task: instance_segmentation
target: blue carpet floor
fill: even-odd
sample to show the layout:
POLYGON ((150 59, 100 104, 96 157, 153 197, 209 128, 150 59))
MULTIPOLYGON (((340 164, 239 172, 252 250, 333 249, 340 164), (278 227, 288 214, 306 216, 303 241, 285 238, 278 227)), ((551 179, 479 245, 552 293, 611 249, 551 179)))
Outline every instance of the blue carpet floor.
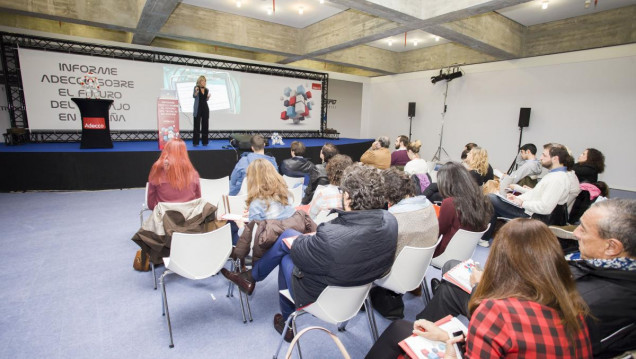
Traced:
MULTIPOLYGON (((176 348, 170 349, 167 325, 161 313, 161 294, 153 289, 150 272, 137 272, 132 269, 134 254, 138 248, 130 239, 139 227, 139 211, 142 203, 143 189, 90 192, 54 192, 0 193, 0 261, 2 265, 0 280, 4 288, 0 293, 0 326, 1 358, 256 358, 271 358, 280 338, 273 328, 272 319, 278 308, 276 272, 259 284, 251 300, 254 322, 243 325, 238 297, 226 298, 227 281, 220 275, 198 282, 186 280, 175 275, 167 276, 167 291, 176 348)), ((321 325, 337 333, 353 358, 363 358, 372 344, 366 316, 361 312, 348 325, 346 332, 338 333, 335 327, 307 315, 298 318, 299 329, 310 325, 321 325)), ((337 351, 321 333, 311 333, 301 342, 305 358, 337 358, 337 351)), ((421 299, 407 294, 405 298, 406 319, 412 319, 424 306, 421 299)), ((479 246, 474 258, 484 264, 488 250, 479 246)), ((380 333, 390 322, 376 314, 380 333)), ((439 271, 431 267, 427 278, 439 277, 439 271)))

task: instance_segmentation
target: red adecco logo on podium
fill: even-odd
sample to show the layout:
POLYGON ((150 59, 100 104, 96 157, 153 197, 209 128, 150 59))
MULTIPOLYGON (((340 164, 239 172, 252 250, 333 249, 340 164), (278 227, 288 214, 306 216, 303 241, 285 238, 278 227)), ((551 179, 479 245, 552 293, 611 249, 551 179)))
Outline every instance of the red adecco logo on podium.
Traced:
POLYGON ((105 122, 105 118, 101 117, 85 117, 83 123, 84 130, 85 129, 105 129, 106 127, 105 122))

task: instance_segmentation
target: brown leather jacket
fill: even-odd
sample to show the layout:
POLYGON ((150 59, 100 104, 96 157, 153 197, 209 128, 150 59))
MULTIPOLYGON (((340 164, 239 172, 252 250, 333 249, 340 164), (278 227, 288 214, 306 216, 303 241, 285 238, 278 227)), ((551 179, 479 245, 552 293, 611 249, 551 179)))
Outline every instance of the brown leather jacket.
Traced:
POLYGON ((252 257, 254 262, 260 259, 264 254, 276 241, 280 235, 287 229, 293 229, 303 233, 315 232, 317 227, 315 223, 305 211, 296 211, 291 217, 281 220, 273 220, 275 219, 252 221, 247 224, 232 253, 232 257, 243 260, 249 252, 252 241, 252 234, 254 225, 257 225, 254 241, 252 257))

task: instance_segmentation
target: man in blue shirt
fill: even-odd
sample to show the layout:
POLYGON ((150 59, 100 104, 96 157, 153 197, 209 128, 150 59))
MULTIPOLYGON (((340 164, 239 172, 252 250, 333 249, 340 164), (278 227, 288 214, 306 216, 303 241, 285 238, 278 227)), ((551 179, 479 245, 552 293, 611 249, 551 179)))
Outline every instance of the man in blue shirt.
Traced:
POLYGON ((266 142, 265 138, 261 135, 255 135, 250 138, 250 143, 252 151, 244 154, 236 165, 230 177, 230 190, 229 194, 233 196, 237 195, 240 191, 242 183, 245 178, 247 168, 251 162, 257 159, 262 158, 267 160, 273 164, 278 172, 278 167, 275 158, 264 154, 264 149, 266 142))

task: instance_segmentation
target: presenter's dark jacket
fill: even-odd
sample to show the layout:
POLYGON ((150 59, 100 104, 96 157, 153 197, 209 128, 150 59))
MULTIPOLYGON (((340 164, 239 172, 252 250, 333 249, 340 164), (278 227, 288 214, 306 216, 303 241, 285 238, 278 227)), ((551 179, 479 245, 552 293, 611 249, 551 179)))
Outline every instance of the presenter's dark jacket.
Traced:
POLYGON ((314 193, 316 189, 319 185, 328 185, 329 181, 326 172, 326 163, 322 163, 314 166, 310 173, 310 181, 305 191, 305 195, 302 200, 302 204, 304 205, 308 204, 312 201, 314 193))
POLYGON ((291 158, 283 160, 280 167, 280 172, 282 175, 286 175, 290 177, 309 177, 312 170, 315 166, 313 162, 308 159, 301 156, 296 156, 291 158))
POLYGON ((594 353, 594 358, 600 358, 613 357, 626 351, 636 349, 636 261, 625 258, 610 261, 632 261, 631 269, 618 269, 596 266, 584 260, 568 262, 576 283, 577 288, 584 301, 588 304, 591 313, 594 318, 588 317, 587 322, 594 353))
POLYGON ((300 308, 314 302, 325 288, 330 285, 347 287, 363 285, 380 278, 388 272, 392 266, 397 244, 398 226, 396 218, 387 211, 379 209, 348 212, 335 210, 338 214, 337 218, 319 225, 314 235, 301 235, 295 240, 291 249, 291 257, 295 266, 292 275, 292 288, 296 307, 300 308))

